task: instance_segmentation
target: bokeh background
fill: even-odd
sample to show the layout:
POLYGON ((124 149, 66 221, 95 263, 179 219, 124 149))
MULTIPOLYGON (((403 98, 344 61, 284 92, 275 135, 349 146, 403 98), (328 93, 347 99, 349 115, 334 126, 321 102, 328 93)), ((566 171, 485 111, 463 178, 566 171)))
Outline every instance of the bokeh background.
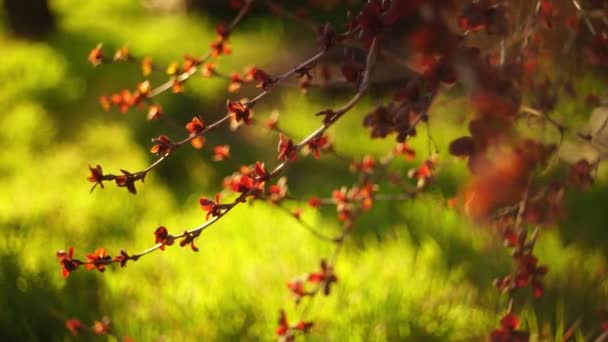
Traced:
MULTIPOLYGON (((195 78, 187 83, 184 95, 164 95, 159 98, 170 120, 147 122, 144 112, 133 110, 126 115, 101 110, 98 96, 129 88, 143 80, 138 65, 126 64, 92 67, 87 61, 88 52, 101 41, 108 52, 127 44, 134 55, 151 57, 162 66, 181 59, 184 54, 201 55, 207 51, 217 21, 229 21, 235 13, 222 0, 200 2, 111 0, 98 1, 48 0, 48 17, 40 0, 24 2, 5 0, 0 17, 0 230, 0 341, 52 341, 73 339, 63 321, 74 316, 86 323, 108 316, 116 333, 141 341, 234 340, 273 340, 280 307, 297 319, 285 282, 293 277, 316 269, 320 258, 329 256, 333 247, 307 233, 291 216, 264 203, 240 206, 201 236, 199 254, 178 246, 152 254, 122 269, 111 266, 105 273, 77 271, 64 280, 54 252, 74 246, 79 257, 105 246, 113 255, 122 248, 135 252, 153 245, 153 230, 161 224, 176 232, 200 224, 205 218, 197 203, 199 196, 212 196, 221 189, 221 180, 244 164, 260 160, 273 165, 277 136, 255 126, 233 133, 225 128, 211 134, 202 150, 185 148, 147 178, 135 196, 110 184, 89 194, 88 165, 102 164, 105 171, 140 170, 155 159, 149 151, 151 138, 159 135, 184 136, 182 125, 195 115, 201 115, 209 122, 224 115, 225 99, 256 94, 251 88, 238 95, 226 93, 226 80, 195 78), (211 162, 211 145, 230 143, 233 159, 220 163, 211 162)), ((337 264, 338 283, 331 296, 316 298, 307 317, 316 323, 307 340, 356 341, 456 341, 483 340, 496 325, 507 304, 491 285, 494 278, 509 272, 512 262, 507 252, 484 227, 476 226, 446 205, 446 199, 455 195, 468 174, 464 163, 443 153, 451 140, 465 133, 468 107, 456 97, 432 108, 432 132, 442 154, 441 172, 432 188, 414 201, 382 203, 362 217, 337 264)), ((531 294, 521 294, 522 324, 531 330, 534 339, 558 340, 577 319, 586 333, 577 332, 572 339, 581 340, 599 334, 599 310, 608 304, 607 264, 608 250, 608 174, 601 168, 595 185, 588 193, 570 192, 567 196, 568 217, 557 226, 542 233, 536 252, 551 271, 546 277, 547 293, 541 300, 531 300, 531 294)), ((294 65, 315 50, 315 37, 293 23, 269 15, 267 11, 257 10, 241 24, 231 38, 234 54, 220 60, 219 70, 239 72, 253 64, 275 74, 294 65)), ((256 118, 267 118, 274 109, 281 113, 281 125, 295 137, 303 137, 320 123, 315 112, 345 102, 350 94, 348 89, 311 89, 307 95, 288 85, 256 107, 256 118)), ((326 155, 319 162, 304 157, 287 172, 291 195, 305 200, 312 195, 328 197, 333 188, 351 184, 356 177, 348 172, 348 162, 326 155)), ((384 98, 373 90, 370 96, 330 131, 337 151, 346 156, 383 155, 393 147, 393 140, 372 141, 360 122, 367 111, 384 98)), ((304 210, 303 219, 329 235, 341 229, 332 211, 304 210)), ((337 21, 345 7, 357 8, 355 1, 318 2, 316 19, 337 21)), ((571 122, 584 121, 591 109, 580 102, 560 102, 557 113, 571 122)), ((575 81, 580 94, 601 93, 605 85, 583 72, 575 81)), ((411 143, 424 159, 427 142, 423 134, 411 143)), ((418 162, 399 161, 395 170, 405 173, 418 162)), ((85 334, 81 340, 114 340, 85 334)), ((151 78, 157 85, 163 78, 151 78)))

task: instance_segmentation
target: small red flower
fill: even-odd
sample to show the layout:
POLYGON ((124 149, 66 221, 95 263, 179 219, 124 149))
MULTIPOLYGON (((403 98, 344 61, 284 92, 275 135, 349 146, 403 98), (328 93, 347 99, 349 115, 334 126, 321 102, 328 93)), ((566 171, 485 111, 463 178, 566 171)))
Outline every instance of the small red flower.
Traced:
POLYGON ((144 57, 141 63, 141 68, 143 76, 145 77, 150 75, 154 68, 153 66, 152 59, 148 57, 144 57))
POLYGON ((405 159, 405 160, 410 161, 414 160, 416 154, 415 150, 410 147, 407 143, 400 143, 395 146, 394 151, 393 151, 395 155, 403 155, 405 159))
POLYGON ((119 187, 126 187, 130 193, 135 194, 136 194, 135 181, 134 175, 127 171, 121 169, 120 171, 124 174, 122 175, 116 176, 115 179, 116 185, 119 187))
POLYGON ((202 76, 208 78, 215 75, 216 72, 215 67, 216 69, 215 63, 209 62, 207 62, 203 64, 201 68, 201 72, 202 76))
POLYGON ((105 180, 103 173, 102 168, 99 164, 94 168, 93 168, 89 165, 90 174, 87 178, 88 181, 91 182, 95 183, 91 189, 91 193, 95 188, 98 184, 103 190, 104 186, 102 182, 105 180))
POLYGON ((147 120, 157 120, 161 118, 163 111, 162 113, 162 108, 160 105, 156 104, 149 106, 147 117, 147 120))
POLYGON ((222 212, 222 208, 219 202, 220 200, 220 195, 216 193, 215 200, 215 201, 204 197, 200 197, 199 200, 200 205, 202 210, 207 212, 206 217, 207 221, 210 217, 215 217, 220 216, 222 212))
POLYGON ((109 97, 104 95, 100 97, 99 101, 101 106, 103 110, 107 112, 111 109, 111 105, 112 105, 109 97))
POLYGON ((66 327, 72 335, 73 336, 77 336, 78 332, 82 330, 83 326, 80 320, 73 318, 72 319, 68 319, 65 323, 66 327))
POLYGON ((317 209, 321 206, 322 202, 321 199, 315 196, 313 196, 308 200, 308 204, 313 208, 317 209))
POLYGON ((230 30, 228 26, 225 23, 221 22, 216 25, 216 32, 218 35, 222 40, 226 40, 229 36, 230 34, 230 30))
POLYGON ((102 63, 104 58, 102 48, 102 44, 98 44, 95 48, 91 50, 88 56, 88 61, 94 66, 96 66, 102 63))
POLYGON ((105 265, 112 262, 112 258, 106 254, 106 248, 98 248, 94 253, 85 255, 89 261, 83 265, 88 270, 96 269, 101 272, 105 272, 105 265))
POLYGON ((264 90, 268 90, 274 83, 275 79, 259 68, 254 67, 249 69, 246 75, 246 79, 256 80, 259 83, 255 86, 264 90))
POLYGON ((162 135, 152 140, 155 144, 149 151, 159 156, 164 156, 171 153, 175 148, 175 146, 171 141, 166 135, 162 135))
POLYGON ((321 283, 323 287, 323 291, 325 295, 329 295, 331 288, 331 284, 339 281, 333 272, 333 267, 326 262, 326 260, 322 260, 320 264, 321 270, 320 272, 312 273, 308 274, 308 281, 312 283, 321 283))
POLYGON ((172 86, 171 88, 173 93, 176 94, 182 93, 184 92, 183 81, 181 81, 176 77, 174 77, 172 83, 173 81, 172 86))
POLYGON ((232 50, 232 49, 228 42, 220 37, 216 40, 211 43, 210 48, 211 46, 212 56, 216 58, 220 56, 221 55, 226 55, 231 54, 232 50))
POLYGON ((260 179, 263 180, 267 179, 269 175, 267 170, 265 168, 264 163, 257 161, 255 165, 255 172, 260 179))
POLYGON ((250 191, 255 188, 256 183, 255 182, 255 181, 251 176, 241 175, 237 182, 232 183, 232 190, 235 192, 241 193, 245 193, 250 191))
POLYGON ((196 135, 200 133, 204 130, 205 126, 203 120, 198 117, 194 117, 191 121, 187 123, 185 127, 188 132, 190 132, 190 135, 196 135))
POLYGON ((303 333, 307 333, 314 324, 311 322, 300 321, 294 325, 289 325, 286 314, 284 310, 280 310, 279 317, 278 326, 276 330, 276 334, 280 339, 280 341, 293 341, 295 338, 294 331, 299 331, 303 333))
POLYGON ((123 46, 117 50, 116 51, 113 57, 113 60, 118 62, 122 62, 127 61, 132 59, 129 49, 127 46, 123 46))
POLYGON ((529 341, 529 334, 528 332, 516 330, 519 326, 519 320, 517 316, 511 313, 509 313, 502 318, 500 322, 501 324, 501 328, 495 330, 491 333, 490 338, 490 342, 525 342, 529 341))
POLYGON ((431 157, 431 158, 424 161, 418 168, 412 169, 408 172, 408 177, 411 178, 417 179, 417 186, 420 188, 424 186, 432 176, 437 164, 437 160, 435 157, 431 157))
POLYGON ((228 91, 231 93, 235 93, 239 91, 244 81, 240 74, 236 73, 232 73, 230 76, 230 82, 228 86, 228 91))
POLYGON ((184 72, 187 72, 194 67, 195 67, 199 66, 202 62, 202 60, 198 58, 193 57, 189 55, 185 55, 184 57, 183 68, 184 72))
POLYGON ((66 252, 62 250, 58 251, 56 254, 62 267, 62 273, 63 277, 67 277, 71 272, 77 269, 80 264, 79 261, 73 259, 74 249, 73 247, 69 247, 71 248, 66 252))
POLYGON ((151 85, 149 81, 145 81, 140 83, 136 86, 137 94, 144 97, 148 95, 151 89, 151 85))
POLYGON ((101 321, 95 320, 93 324, 92 329, 93 333, 97 335, 106 335, 111 332, 110 320, 108 318, 104 317, 101 321))
POLYGON ((279 316, 278 326, 276 330, 276 334, 280 337, 282 337, 286 336, 289 331, 289 325, 287 319, 286 314, 284 310, 281 310, 279 316))
POLYGON ((245 124, 249 125, 251 120, 252 114, 250 110, 247 106, 242 103, 238 101, 228 101, 227 104, 228 113, 236 123, 244 122, 245 124))
POLYGON ((289 139, 282 134, 280 134, 280 138, 278 146, 278 153, 279 151, 278 158, 280 160, 286 160, 293 161, 297 159, 296 151, 297 153, 296 147, 291 139, 289 139))
POLYGON ((173 244, 174 240, 173 236, 170 235, 166 227, 162 226, 159 226, 155 231, 154 233, 155 237, 155 243, 158 244, 162 244, 159 249, 164 250, 165 246, 169 246, 173 244))
POLYGON ((314 324, 313 322, 301 321, 299 321, 293 328, 300 331, 304 333, 307 333, 314 324))
POLYGON ((305 284, 303 280, 301 279, 295 279, 289 282, 288 282, 287 286, 290 291, 294 296, 294 297, 296 304, 300 302, 301 298, 305 296, 310 295, 310 292, 306 291, 304 286, 305 284))
POLYGON ((329 140, 327 136, 320 136, 315 138, 314 138, 308 142, 307 146, 309 150, 314 154, 315 159, 319 159, 321 150, 327 148, 329 145, 329 140))
POLYGON ((230 146, 228 145, 220 145, 214 147, 214 155, 212 156, 212 160, 215 161, 222 161, 227 160, 230 156, 230 146))
POLYGON ((189 244, 194 252, 198 252, 199 251, 198 247, 194 244, 194 239, 198 236, 194 234, 187 231, 184 232, 184 237, 180 243, 180 246, 183 247, 189 244))
POLYGON ((134 260, 134 261, 138 258, 134 258, 127 254, 127 253, 123 248, 120 252, 120 255, 115 257, 114 260, 114 262, 118 262, 121 266, 122 267, 126 267, 126 264, 128 260, 134 260))
POLYGON ((267 129, 271 130, 275 130, 278 128, 279 112, 277 111, 273 111, 270 117, 264 121, 264 125, 267 129))

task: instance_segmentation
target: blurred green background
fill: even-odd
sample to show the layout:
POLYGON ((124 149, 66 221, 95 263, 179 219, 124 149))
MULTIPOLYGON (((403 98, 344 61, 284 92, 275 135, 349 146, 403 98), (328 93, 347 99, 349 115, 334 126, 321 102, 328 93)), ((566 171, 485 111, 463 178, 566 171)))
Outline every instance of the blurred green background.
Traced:
MULTIPOLYGON (((108 52, 126 44, 136 56, 150 56, 161 66, 181 59, 184 54, 202 55, 215 37, 214 26, 219 21, 229 21, 234 13, 219 6, 202 6, 204 10, 184 11, 154 6, 159 1, 106 0, 102 1, 50 0, 55 28, 35 39, 16 38, 10 31, 6 10, 2 13, 0 40, 0 221, 0 341, 48 341, 73 339, 65 327, 64 318, 76 317, 87 323, 107 315, 116 333, 141 341, 232 340, 273 340, 279 308, 285 308, 292 321, 299 317, 285 283, 294 276, 316 270, 320 258, 329 256, 333 247, 313 237, 288 215, 264 203, 240 206, 201 236, 199 254, 178 246, 149 255, 123 269, 111 267, 103 274, 81 270, 64 280, 54 252, 74 246, 79 257, 105 246, 112 255, 122 248, 134 253, 153 245, 153 230, 160 224, 175 232, 200 224, 205 218, 197 203, 199 196, 212 196, 221 189, 221 180, 243 164, 261 160, 273 166, 277 137, 256 126, 231 133, 225 128, 211 134, 203 151, 185 148, 148 177, 135 196, 111 185, 90 194, 87 165, 101 164, 106 172, 142 169, 155 159, 149 152, 151 138, 163 133, 176 138, 184 136, 182 125, 195 115, 202 115, 208 123, 224 114, 225 99, 255 94, 253 89, 238 95, 226 93, 227 81, 195 78, 187 83, 185 95, 163 95, 158 99, 170 117, 169 121, 147 122, 143 111, 133 110, 126 115, 100 110, 98 96, 129 88, 143 80, 138 65, 126 64, 92 67, 87 61, 88 52, 100 41, 108 52), (233 159, 222 163, 210 162, 211 146, 227 143, 232 146, 233 159)), ((356 341, 447 341, 484 340, 504 311, 507 300, 493 289, 491 280, 511 270, 509 253, 482 227, 474 226, 444 204, 467 178, 465 163, 442 154, 442 169, 434 187, 412 202, 381 203, 363 216, 336 267, 339 282, 330 296, 316 298, 306 318, 316 323, 307 340, 356 341)), ((595 186, 588 193, 568 193, 569 216, 559 226, 543 232, 536 252, 551 271, 546 277, 547 293, 541 300, 532 300, 528 292, 518 295, 523 325, 531 330, 533 339, 556 340, 579 318, 584 332, 575 336, 580 340, 599 334, 599 310, 608 303, 607 265, 608 247, 607 173, 601 169, 595 186)), ((244 21, 231 38, 234 54, 219 60, 220 71, 240 71, 253 64, 276 74, 292 66, 314 51, 314 37, 290 23, 258 11, 244 21)), ((266 118, 275 108, 281 112, 281 126, 300 139, 320 124, 314 113, 348 100, 348 90, 312 91, 303 96, 297 88, 286 87, 256 108, 256 118, 266 118)), ((327 198, 333 188, 354 182, 346 162, 326 155, 318 162, 304 157, 288 171, 290 193, 304 200, 314 194, 327 198)), ((384 98, 374 92, 330 132, 341 155, 360 158, 366 152, 380 157, 393 147, 393 139, 371 141, 361 123, 364 113, 384 98)), ((433 108, 431 125, 439 148, 443 153, 450 141, 466 132, 467 108, 458 100, 433 108)), ((331 236, 341 229, 332 211, 304 211, 303 219, 331 236)), ((576 103, 562 103, 557 110, 565 117, 588 115, 590 109, 576 103)), ((583 76, 576 85, 582 94, 603 89, 603 84, 583 76)), ((425 133, 413 141, 421 159, 426 156, 425 133)), ((404 173, 416 164, 399 161, 395 170, 404 173)), ((332 19, 332 12, 321 11, 321 17, 332 19)), ((94 337, 103 341, 114 337, 94 337)))

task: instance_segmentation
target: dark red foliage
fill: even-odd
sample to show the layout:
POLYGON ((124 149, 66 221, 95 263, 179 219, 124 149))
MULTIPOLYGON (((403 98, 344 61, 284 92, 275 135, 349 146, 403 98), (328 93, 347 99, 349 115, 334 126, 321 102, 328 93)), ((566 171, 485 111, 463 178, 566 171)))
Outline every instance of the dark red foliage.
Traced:
POLYGON ((449 147, 449 151, 452 155, 461 157, 472 156, 475 152, 475 142, 473 138, 468 136, 466 137, 461 137, 451 142, 449 147))
POLYGON ((594 180, 592 175, 593 167, 588 161, 583 159, 574 164, 570 167, 569 180, 574 186, 581 190, 585 190, 586 189, 593 184, 594 180))

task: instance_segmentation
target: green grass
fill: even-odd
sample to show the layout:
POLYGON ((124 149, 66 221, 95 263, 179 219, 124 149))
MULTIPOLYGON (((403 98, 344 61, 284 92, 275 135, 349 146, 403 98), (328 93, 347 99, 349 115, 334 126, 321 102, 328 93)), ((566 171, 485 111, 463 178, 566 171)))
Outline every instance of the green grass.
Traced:
MULTIPOLYGON (((150 175, 134 196, 110 184, 89 194, 88 165, 101 164, 107 172, 141 169, 152 161, 149 139, 162 133, 178 138, 185 132, 157 123, 146 122, 143 113, 134 111, 125 116, 100 111, 98 97, 142 81, 136 65, 110 65, 93 69, 86 63, 87 52, 101 40, 108 49, 128 43, 132 51, 164 64, 180 59, 183 54, 205 51, 213 36, 213 19, 149 13, 131 1, 78 2, 64 0, 52 2, 61 17, 59 31, 43 42, 31 43, 0 39, 0 104, 4 110, 0 118, 0 228, 4 233, 0 243, 0 335, 3 340, 70 340, 62 318, 77 317, 88 323, 103 316, 111 317, 116 332, 139 341, 230 340, 273 340, 279 308, 285 308, 293 321, 302 309, 294 306, 285 284, 289 279, 317 269, 320 258, 331 255, 331 246, 310 236, 294 219, 264 203, 240 206, 201 236, 199 254, 177 246, 147 256, 123 269, 111 267, 105 273, 78 271, 63 279, 54 253, 74 245, 80 257, 103 245, 113 254, 126 247, 132 253, 152 246, 154 229, 162 223, 175 233, 202 223, 204 216, 198 206, 198 197, 219 192, 222 178, 243 164, 261 160, 273 166, 277 137, 253 127, 235 134, 222 129, 208 138, 208 145, 231 143, 235 159, 220 164, 209 161, 210 149, 179 151, 171 161, 150 175)), ((469 114, 460 101, 433 110, 431 128, 441 152, 441 174, 429 192, 412 202, 380 203, 362 217, 335 266, 339 279, 330 296, 315 298, 305 318, 315 321, 309 341, 444 341, 483 340, 497 323, 507 303, 491 286, 492 280, 511 269, 509 255, 482 227, 474 226, 456 212, 445 208, 445 199, 454 195, 468 175, 464 163, 445 154, 450 140, 467 133, 461 121, 469 114)), ((572 213, 559 227, 543 233, 538 246, 539 259, 548 265, 547 294, 542 300, 522 302, 523 324, 531 329, 535 340, 557 338, 579 317, 587 337, 597 332, 597 311, 607 299, 605 210, 599 207, 608 192, 604 169, 595 188, 586 194, 570 193, 567 201, 572 213)), ((297 62, 281 48, 283 34, 291 29, 282 22, 254 17, 233 38, 235 56, 221 59, 222 70, 240 70, 254 61, 273 70, 278 55, 284 69, 297 62)), ((281 125, 297 138, 304 137, 320 123, 314 113, 348 100, 343 94, 323 98, 313 89, 307 97, 288 87, 280 95, 256 107, 256 118, 266 118, 274 108, 281 111, 281 125)), ((333 188, 353 182, 346 163, 324 155, 319 163, 304 157, 288 171, 290 192, 304 199, 313 194, 328 196, 333 188)), ((186 95, 161 97, 161 103, 179 125, 198 113, 210 119, 223 113, 225 82, 195 79, 188 83, 186 95)), ((393 147, 392 139, 370 141, 360 121, 377 100, 370 96, 330 131, 339 152, 348 156, 383 155, 393 147)), ((303 219, 329 234, 336 234, 340 228, 331 211, 305 211, 303 219)), ((424 128, 412 143, 422 160, 426 156, 427 142, 424 128)), ((405 172, 416 164, 399 161, 394 170, 405 172)))

